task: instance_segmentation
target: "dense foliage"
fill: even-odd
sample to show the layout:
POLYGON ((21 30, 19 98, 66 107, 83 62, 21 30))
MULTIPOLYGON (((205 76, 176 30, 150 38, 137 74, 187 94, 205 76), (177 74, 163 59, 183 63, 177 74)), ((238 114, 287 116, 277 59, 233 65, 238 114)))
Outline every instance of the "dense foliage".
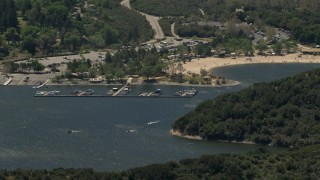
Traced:
POLYGON ((315 146, 310 146, 279 153, 272 153, 262 149, 250 153, 239 155, 224 154, 220 155, 205 155, 196 159, 185 159, 178 162, 170 162, 163 164, 155 164, 144 167, 135 168, 120 172, 96 172, 91 169, 62 169, 62 168, 50 170, 22 170, 20 169, 12 171, 0 170, 0 179, 86 179, 117 179, 121 180, 130 179, 150 179, 155 180, 160 179, 209 179, 318 179, 320 176, 320 163, 319 154, 320 145, 315 146))
MULTIPOLYGON (((270 26, 284 29, 292 32, 294 38, 302 43, 320 44, 320 32, 319 27, 320 23, 319 19, 320 13, 320 1, 316 0, 268 0, 270 1, 262 0, 200 0, 196 1, 188 0, 168 0, 164 1, 154 0, 131 0, 132 6, 137 9, 146 13, 164 16, 177 16, 175 17, 183 16, 182 21, 191 22, 197 22, 201 21, 212 22, 227 22, 235 19, 238 22, 245 22, 249 24, 253 24, 256 29, 260 30, 264 30, 266 26, 270 26), (200 9, 204 11, 204 15, 202 15, 200 9)), ((185 27, 186 29, 190 29, 190 27, 185 27)))
POLYGON ((160 16, 188 16, 191 14, 200 14, 199 8, 199 1, 189 0, 160 0, 162 1, 156 0, 130 0, 132 7, 141 11, 146 12, 153 15, 160 16))
POLYGON ((263 83, 255 84, 248 88, 239 92, 222 95, 213 100, 208 100, 201 103, 194 111, 179 119, 173 125, 173 129, 177 130, 184 134, 193 135, 199 135, 205 139, 212 140, 244 141, 245 140, 265 144, 271 144, 274 146, 293 146, 320 143, 320 69, 307 72, 286 79, 268 83, 263 83))
POLYGON ((17 27, 18 24, 16 11, 15 4, 12 0, 0 0, 0 10, 1 8, 0 17, 0 29, 5 29, 11 27, 17 27))
POLYGON ((178 36, 185 37, 194 37, 194 36, 202 38, 209 37, 213 37, 216 30, 216 28, 209 26, 203 26, 192 23, 192 24, 185 25, 177 24, 175 31, 180 35, 178 36))
POLYGON ((2 35, 0 38, 0 55, 3 57, 8 55, 9 50, 13 56, 19 52, 24 52, 33 55, 38 54, 45 55, 68 51, 77 52, 83 49, 105 48, 117 44, 137 44, 152 38, 154 33, 145 18, 136 12, 128 9, 121 6, 117 0, 90 0, 86 1, 76 0, 60 0, 62 1, 50 0, 45 1, 41 0, 0 0, 0 8, 5 10, 0 12, 0 30, 2 35))
POLYGON ((163 18, 159 20, 159 23, 166 37, 167 36, 173 36, 171 30, 171 26, 173 22, 174 24, 174 18, 163 18))

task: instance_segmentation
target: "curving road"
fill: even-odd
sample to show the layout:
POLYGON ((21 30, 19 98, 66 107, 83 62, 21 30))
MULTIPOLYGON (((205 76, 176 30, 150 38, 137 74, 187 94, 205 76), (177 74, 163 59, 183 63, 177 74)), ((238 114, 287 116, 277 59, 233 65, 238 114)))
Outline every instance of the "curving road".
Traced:
MULTIPOLYGON (((136 10, 135 11, 146 17, 147 20, 150 24, 155 32, 155 34, 154 39, 156 40, 160 40, 165 38, 163 31, 160 25, 159 24, 159 19, 161 19, 160 17, 152 16, 142 12, 136 10)), ((130 0, 122 0, 120 4, 125 7, 129 9, 135 10, 130 7, 130 0)))
POLYGON ((172 36, 176 37, 174 38, 179 38, 179 37, 175 32, 175 22, 171 24, 171 32, 172 36))

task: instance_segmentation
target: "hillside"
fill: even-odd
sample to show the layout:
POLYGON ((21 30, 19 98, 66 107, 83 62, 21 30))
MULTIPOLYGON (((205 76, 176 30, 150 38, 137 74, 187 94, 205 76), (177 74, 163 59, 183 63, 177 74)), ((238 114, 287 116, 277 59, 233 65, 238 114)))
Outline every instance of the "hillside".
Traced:
POLYGON ((150 25, 145 18, 136 12, 121 6, 119 1, 115 0, 89 0, 85 1, 79 0, 62 1, 50 0, 46 1, 38 0, 22 0, 8 1, 11 3, 6 3, 7 0, 0 0, 0 6, 8 10, 0 13, 0 30, 1 34, 0 47, 0 57, 4 57, 14 53, 10 56, 16 56, 16 54, 43 55, 56 54, 60 52, 78 52, 82 50, 109 48, 115 45, 127 45, 138 44, 146 41, 152 38, 154 33, 150 25))
POLYGON ((284 79, 269 83, 263 83, 255 84, 248 88, 239 92, 226 94, 218 97, 213 100, 207 100, 203 102, 193 111, 175 121, 172 126, 174 130, 186 135, 198 135, 207 140, 247 141, 263 144, 270 144, 274 146, 282 146, 286 147, 313 144, 318 144, 320 140, 320 69, 318 69, 284 79))
POLYGON ((167 0, 163 1, 155 0, 131 0, 132 7, 140 11, 159 16, 175 18, 176 24, 181 26, 176 30, 180 36, 185 37, 185 33, 181 33, 178 31, 190 31, 188 37, 196 36, 201 32, 205 31, 201 27, 211 26, 210 36, 220 38, 221 33, 227 36, 241 36, 245 33, 247 37, 253 34, 247 32, 250 29, 256 32, 261 31, 271 40, 273 35, 278 34, 271 27, 275 27, 285 31, 290 31, 292 38, 302 43, 313 44, 320 44, 320 33, 319 28, 320 24, 319 17, 320 2, 317 0, 296 0, 292 1, 280 0, 267 1, 263 0, 201 0, 197 1, 187 0, 167 0), (235 26, 236 23, 243 23, 251 26, 239 28, 235 26), (220 32, 214 29, 215 26, 219 26, 220 32), (197 24, 198 31, 192 28, 197 24), (224 26, 223 23, 229 23, 224 26), (225 29, 226 32, 221 31, 225 29))
POLYGON ((278 153, 274 153, 261 149, 246 154, 238 155, 225 154, 219 155, 205 155, 199 158, 193 159, 185 159, 178 162, 170 162, 163 164, 154 164, 143 167, 135 168, 120 172, 96 172, 91 169, 62 169, 62 168, 51 170, 18 170, 12 171, 0 170, 0 179, 87 179, 117 179, 121 180, 132 179, 150 179, 154 180, 161 179, 214 179, 299 179, 318 179, 320 176, 320 145, 315 145, 278 153))

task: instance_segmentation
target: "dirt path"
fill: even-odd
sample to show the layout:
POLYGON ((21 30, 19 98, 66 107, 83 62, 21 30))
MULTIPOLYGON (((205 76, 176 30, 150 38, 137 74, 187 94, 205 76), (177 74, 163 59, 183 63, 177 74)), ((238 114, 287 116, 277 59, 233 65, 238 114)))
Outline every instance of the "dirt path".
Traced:
MULTIPOLYGON (((149 15, 145 13, 134 10, 137 12, 146 17, 147 20, 150 24, 155 32, 155 34, 154 39, 158 40, 159 39, 164 39, 165 37, 162 29, 158 21, 162 18, 158 17, 149 15)), ((130 0, 122 0, 120 4, 125 7, 129 9, 135 10, 131 8, 130 4, 130 0)), ((153 41, 155 40, 150 40, 153 41)))
POLYGON ((180 37, 176 34, 175 33, 175 22, 171 24, 171 33, 174 37, 178 38, 180 37))
POLYGON ((203 10, 199 8, 200 13, 201 11, 202 16, 205 16, 205 14, 203 10))

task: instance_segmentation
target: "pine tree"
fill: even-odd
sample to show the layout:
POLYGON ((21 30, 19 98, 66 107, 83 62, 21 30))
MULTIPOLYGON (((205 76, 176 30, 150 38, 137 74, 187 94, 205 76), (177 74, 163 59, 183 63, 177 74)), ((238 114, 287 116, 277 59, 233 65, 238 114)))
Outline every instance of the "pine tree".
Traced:
POLYGON ((12 27, 16 28, 18 24, 17 16, 16 11, 15 4, 13 0, 0 0, 0 10, 1 8, 0 17, 0 27, 3 31, 10 27, 12 27))
POLYGON ((6 0, 0 0, 0 10, 1 8, 0 15, 0 26, 1 30, 5 30, 6 28, 6 10, 7 6, 6 4, 6 0))
POLYGON ((18 23, 16 11, 15 4, 13 0, 7 0, 7 9, 6 7, 7 11, 6 16, 7 24, 7 28, 10 27, 17 27, 18 23))

